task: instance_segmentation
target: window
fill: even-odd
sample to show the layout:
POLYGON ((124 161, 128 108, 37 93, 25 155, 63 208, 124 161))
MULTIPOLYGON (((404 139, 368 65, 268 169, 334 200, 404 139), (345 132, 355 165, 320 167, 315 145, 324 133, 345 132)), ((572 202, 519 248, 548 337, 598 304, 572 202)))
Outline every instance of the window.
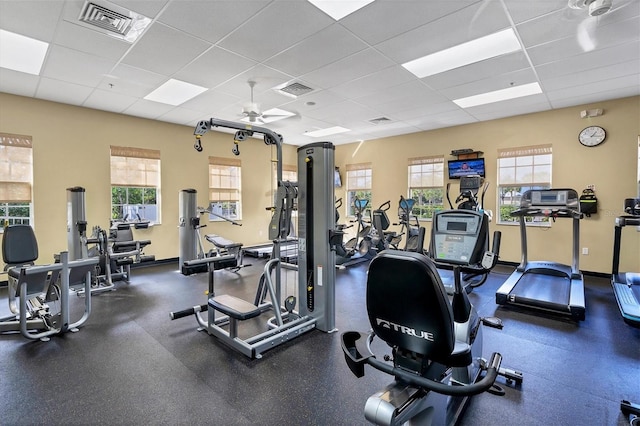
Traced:
MULTIPOLYGON (((518 222, 518 218, 509 216, 511 212, 519 208, 522 194, 527 190, 534 189, 551 189, 552 161, 552 145, 535 146, 507 149, 499 151, 498 156, 498 209, 499 213, 498 222, 502 224, 518 222)), ((548 222, 548 218, 540 217, 527 217, 526 222, 548 222)))
POLYGON ((241 197, 241 161, 237 159, 233 159, 218 157, 209 157, 209 195, 210 207, 212 214, 208 215, 211 221, 224 220, 218 216, 233 220, 242 220, 241 197))
POLYGON ((111 216, 112 220, 132 221, 139 220, 147 220, 153 223, 160 223, 160 151, 137 148, 111 146, 111 172, 112 200, 111 204, 112 212, 111 216))
MULTIPOLYGON (((354 217, 355 213, 354 202, 356 197, 361 200, 366 199, 368 202, 368 209, 371 209, 372 195, 371 189, 372 185, 372 174, 371 163, 363 163, 359 164, 350 164, 346 165, 346 175, 347 179, 346 192, 346 206, 347 216, 354 217)), ((365 216, 366 212, 362 212, 365 216)))
POLYGON ((31 214, 32 210, 32 189, 33 173, 32 140, 31 136, 4 134, 0 134, 0 225, 3 229, 5 225, 22 224, 32 224, 31 214))
MULTIPOLYGON (((297 183, 298 176, 297 171, 297 167, 293 165, 282 164, 282 177, 283 181, 293 182, 297 183)), ((272 160, 272 174, 273 180, 272 185, 272 192, 274 195, 277 188, 277 161, 272 160)))
POLYGON ((409 159, 408 174, 409 198, 416 200, 411 213, 421 219, 432 219, 434 211, 443 209, 444 189, 443 191, 444 179, 444 157, 438 156, 436 157, 429 157, 413 158, 409 159))

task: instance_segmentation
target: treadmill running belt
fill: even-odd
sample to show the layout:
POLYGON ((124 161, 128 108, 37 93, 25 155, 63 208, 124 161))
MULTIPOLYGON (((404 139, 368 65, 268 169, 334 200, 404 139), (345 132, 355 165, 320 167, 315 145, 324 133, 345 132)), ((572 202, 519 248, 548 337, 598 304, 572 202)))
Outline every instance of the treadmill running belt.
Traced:
POLYGON ((530 273, 528 273, 522 276, 511 293, 518 298, 523 298, 556 304, 567 305, 570 297, 570 279, 561 277, 530 273))

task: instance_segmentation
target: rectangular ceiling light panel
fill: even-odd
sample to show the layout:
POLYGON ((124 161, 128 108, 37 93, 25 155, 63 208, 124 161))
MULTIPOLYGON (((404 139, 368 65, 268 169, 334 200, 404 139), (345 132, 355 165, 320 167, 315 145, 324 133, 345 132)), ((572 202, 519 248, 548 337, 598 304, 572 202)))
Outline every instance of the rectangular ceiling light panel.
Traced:
POLYGON ((175 106, 179 105, 191 99, 208 90, 207 88, 195 85, 175 79, 171 79, 144 97, 144 99, 175 106))
POLYGON ((313 131, 305 132, 303 135, 313 137, 323 137, 350 131, 351 130, 340 126, 335 126, 329 128, 321 129, 313 131))
POLYGON ((373 2, 375 0, 307 0, 312 4, 337 21, 354 12, 373 2))
POLYGON ((402 66, 419 78, 422 78, 481 61, 502 55, 514 52, 522 49, 521 45, 513 30, 511 28, 464 43, 402 64, 402 66))
POLYGON ((0 67, 39 76, 49 45, 48 43, 10 32, 4 30, 0 30, 0 67))
POLYGON ((453 102, 462 108, 466 108, 518 98, 543 93, 540 85, 536 82, 508 88, 467 97, 454 100, 453 102))

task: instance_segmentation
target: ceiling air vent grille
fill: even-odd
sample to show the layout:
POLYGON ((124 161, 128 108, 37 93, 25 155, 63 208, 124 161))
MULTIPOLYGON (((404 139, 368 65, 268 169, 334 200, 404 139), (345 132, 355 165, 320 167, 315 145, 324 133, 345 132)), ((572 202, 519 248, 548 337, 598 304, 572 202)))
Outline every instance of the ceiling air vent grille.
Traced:
POLYGON ((385 117, 378 117, 380 118, 375 118, 368 121, 371 123, 377 125, 377 124, 386 123, 391 121, 389 118, 385 117))
POLYGON ((298 97, 308 93, 315 90, 302 84, 297 82, 293 83, 288 85, 284 87, 277 89, 281 92, 298 97))
POLYGON ((132 23, 132 18, 130 17, 90 2, 86 2, 82 10, 79 20, 88 24, 96 26, 108 31, 121 35, 126 35, 132 23))

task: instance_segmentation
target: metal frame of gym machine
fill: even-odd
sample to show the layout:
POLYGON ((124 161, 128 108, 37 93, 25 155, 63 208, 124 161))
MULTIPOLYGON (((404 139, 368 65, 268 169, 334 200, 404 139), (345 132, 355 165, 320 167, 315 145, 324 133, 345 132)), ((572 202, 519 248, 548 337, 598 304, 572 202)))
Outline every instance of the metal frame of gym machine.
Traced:
POLYGON ((569 316, 572 320, 585 320, 585 297, 583 276, 579 269, 579 226, 583 215, 580 211, 578 194, 574 189, 561 188, 557 189, 529 190, 522 195, 520 208, 510 214, 519 217, 522 256, 521 263, 496 292, 496 303, 500 305, 512 305, 535 309, 569 316), (542 216, 552 218, 572 218, 572 266, 549 261, 529 261, 527 250, 527 234, 525 218, 531 216, 542 216))
MULTIPOLYGON (((289 307, 280 306, 281 273, 280 242, 285 241, 290 229, 276 209, 270 224, 269 235, 274 237, 273 258, 265 264, 264 279, 272 302, 270 306, 276 316, 267 321, 268 330, 246 339, 240 338, 237 333, 238 321, 256 317, 266 310, 263 305, 256 305, 228 295, 215 296, 214 284, 215 262, 228 260, 231 256, 215 257, 187 262, 191 266, 206 264, 209 270, 209 299, 207 304, 171 313, 172 320, 194 315, 200 330, 204 330, 227 345, 250 358, 262 358, 262 353, 313 329, 329 333, 336 331, 335 326, 335 254, 331 247, 335 229, 333 205, 334 191, 334 146, 329 142, 320 142, 298 147, 298 231, 299 245, 298 268, 298 298, 300 302, 299 312, 294 312, 288 297, 289 307), (208 311, 208 318, 204 319, 198 312, 208 311), (273 270, 275 277, 275 285, 270 277, 273 270), (216 317, 216 310, 225 314, 220 317, 216 317)), ((196 136, 195 150, 202 151, 200 137, 216 126, 235 130, 233 154, 239 155, 238 142, 256 134, 263 134, 265 144, 276 146, 278 189, 274 205, 278 205, 277 200, 282 194, 282 136, 266 128, 212 118, 198 122, 194 132, 196 136)))

